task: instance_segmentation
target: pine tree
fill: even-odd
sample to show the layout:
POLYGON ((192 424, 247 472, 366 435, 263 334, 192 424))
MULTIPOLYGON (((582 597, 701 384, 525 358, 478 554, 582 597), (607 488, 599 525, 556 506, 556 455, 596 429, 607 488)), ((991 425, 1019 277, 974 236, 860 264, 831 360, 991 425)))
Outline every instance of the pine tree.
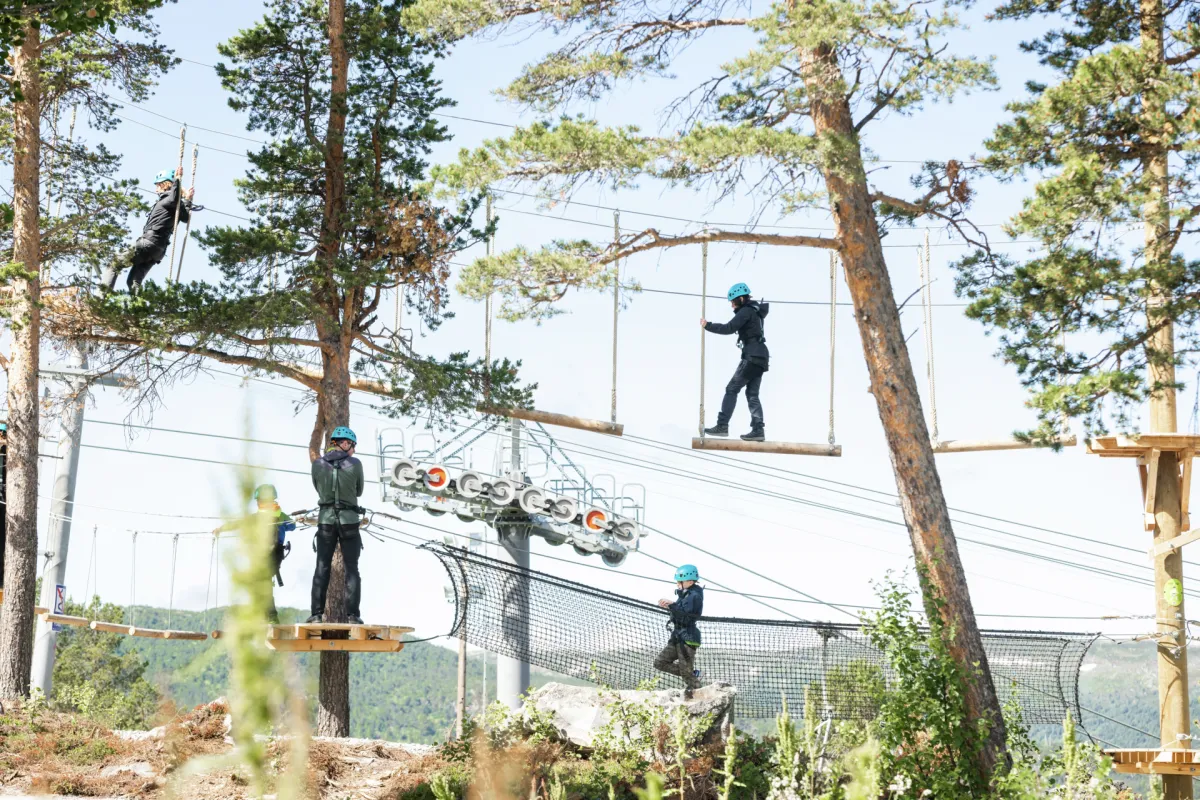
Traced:
POLYGON ((964 167, 957 161, 927 163, 915 180, 919 191, 909 199, 880 190, 867 175, 866 135, 886 115, 915 114, 927 103, 994 83, 989 63, 949 52, 945 39, 958 25, 953 0, 783 0, 743 17, 723 3, 554 2, 538 0, 417 0, 408 17, 417 29, 453 38, 512 27, 540 27, 562 36, 559 48, 531 63, 501 92, 512 101, 560 119, 535 123, 462 155, 457 163, 436 173, 448 191, 502 190, 514 183, 537 187, 546 198, 560 198, 589 183, 617 188, 652 179, 671 187, 714 192, 718 197, 750 192, 764 212, 828 208, 835 228, 829 235, 792 235, 731 228, 669 234, 650 228, 626 235, 610 246, 584 241, 556 242, 538 251, 516 250, 479 261, 463 275, 461 290, 476 297, 499 290, 508 315, 545 314, 546 304, 572 285, 612 284, 611 265, 630 255, 708 241, 816 248, 840 254, 922 584, 927 614, 942 619, 946 648, 961 669, 970 723, 981 731, 982 743, 966 754, 982 787, 1006 761, 1004 725, 971 604, 932 450, 880 240, 887 227, 920 219, 944 222, 972 239, 976 238, 964 215, 971 194, 964 167), (670 76, 677 54, 702 36, 720 37, 731 28, 751 44, 703 77, 684 84, 669 106, 671 126, 658 135, 566 116, 572 102, 598 100, 640 79, 670 76))
MULTIPOLYGON (((359 390, 381 395, 393 415, 421 409, 440 419, 475 406, 484 393, 505 404, 525 404, 530 391, 518 386, 513 362, 486 364, 458 352, 441 359, 420 354, 390 314, 398 297, 433 332, 447 316, 449 258, 483 236, 469 222, 480 199, 469 199, 452 211, 437 207, 417 193, 430 147, 446 136, 430 115, 447 104, 431 71, 439 48, 411 36, 400 23, 401 4, 352 0, 274 0, 262 21, 221 45, 218 72, 235 110, 247 112, 250 130, 266 133, 271 142, 248 156, 252 166, 238 185, 242 201, 256 216, 245 227, 210 227, 195 235, 221 273, 221 283, 167 284, 165 270, 130 303, 118 298, 94 300, 87 321, 96 329, 79 332, 102 346, 97 356, 107 365, 123 364, 143 380, 142 392, 213 360, 291 379, 310 390, 317 410, 308 447, 310 460, 320 457, 334 427, 351 424, 350 391, 359 390)), ((349 735, 348 654, 322 653, 318 729, 322 735, 349 735)), ((330 587, 325 618, 344 621, 344 571, 339 550, 330 587)))
POLYGON ((5 111, 6 142, 13 167, 12 258, 0 272, 0 279, 10 291, 4 311, 12 334, 12 353, 0 359, 8 379, 8 454, 6 484, 7 535, 3 586, 8 600, 0 610, 0 699, 28 694, 32 653, 37 536, 36 532, 39 418, 38 377, 41 329, 41 273, 43 252, 53 263, 73 258, 86 264, 88 251, 102 254, 107 243, 104 234, 105 223, 112 223, 130 203, 122 199, 105 208, 105 197, 114 187, 84 186, 81 181, 111 174, 117 163, 100 149, 74 163, 74 171, 57 182, 61 192, 73 187, 72 195, 80 203, 68 224, 53 223, 44 237, 41 231, 42 119, 55 99, 63 103, 87 95, 89 106, 100 110, 106 103, 94 93, 107 86, 130 90, 134 96, 144 96, 151 81, 165 66, 163 50, 155 44, 133 44, 131 51, 105 49, 127 24, 140 36, 148 31, 143 17, 163 0, 97 0, 93 3, 63 2, 9 4, 0 15, 0 32, 11 36, 3 42, 12 52, 0 73, 11 90, 12 104, 5 111), (146 70, 141 77, 123 73, 122 66, 146 70), (78 237, 97 233, 96 242, 86 244, 78 237), (145 57, 140 63, 130 52, 145 57))

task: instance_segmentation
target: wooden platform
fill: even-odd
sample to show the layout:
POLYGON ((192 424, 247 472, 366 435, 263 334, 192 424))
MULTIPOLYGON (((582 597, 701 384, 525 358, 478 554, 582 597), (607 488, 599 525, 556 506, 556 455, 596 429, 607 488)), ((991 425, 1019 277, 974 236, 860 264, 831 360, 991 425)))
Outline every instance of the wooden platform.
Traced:
MULTIPOLYGON (((1146 433, 1135 436, 1122 435, 1098 437, 1087 441, 1087 452, 1106 458, 1136 458, 1141 483, 1144 503, 1144 529, 1151 532, 1157 528, 1154 513, 1158 476, 1158 463, 1162 452, 1177 453, 1180 468, 1179 483, 1182 518, 1181 533, 1190 531, 1189 501, 1193 458, 1200 445, 1200 436, 1175 433, 1146 433)), ((1151 549, 1150 554, 1153 558, 1179 548, 1196 539, 1198 534, 1178 536, 1151 549)))
POLYGON ((740 439, 730 439, 715 437, 696 437, 691 440, 691 448, 699 450, 748 452, 836 457, 843 455, 841 445, 799 443, 768 441, 762 442, 744 441, 740 439))
POLYGON ((303 623, 290 625, 268 625, 266 646, 277 651, 302 652, 321 652, 330 651, 353 652, 400 652, 404 646, 403 636, 414 631, 412 627, 326 623, 312 624, 303 623), (349 638, 324 638, 326 634, 347 632, 349 638))
POLYGON ((1012 438, 995 440, 945 440, 934 445, 934 454, 944 454, 955 453, 1005 451, 1035 449, 1051 447, 1055 444, 1065 447, 1073 447, 1077 445, 1078 441, 1074 435, 1063 435, 1055 438, 1052 443, 1042 444, 1025 443, 1012 438))
POLYGON ((477 411, 489 415, 502 416, 551 425, 595 432, 616 436, 623 436, 623 425, 619 423, 597 420, 529 409, 489 407, 479 407, 477 411))
POLYGON ((1126 774, 1200 775, 1200 751, 1196 750, 1172 749, 1168 750, 1156 749, 1110 749, 1103 752, 1112 759, 1114 772, 1126 774))

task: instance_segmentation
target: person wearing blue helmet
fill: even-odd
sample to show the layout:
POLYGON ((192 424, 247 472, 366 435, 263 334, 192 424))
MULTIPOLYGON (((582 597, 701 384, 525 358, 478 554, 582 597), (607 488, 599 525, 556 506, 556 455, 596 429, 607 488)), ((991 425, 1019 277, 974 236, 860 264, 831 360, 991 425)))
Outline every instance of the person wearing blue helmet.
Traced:
POLYGON ((731 287, 727 295, 734 311, 734 318, 728 323, 716 323, 701 319, 700 324, 706 331, 721 335, 737 334, 741 357, 733 376, 727 385, 715 426, 703 429, 705 435, 723 437, 729 436, 729 423, 736 406, 738 395, 744 389, 751 416, 751 431, 740 438, 746 441, 765 441, 765 434, 763 410, 759 395, 763 375, 769 368, 769 355, 764 334, 764 323, 770 304, 753 300, 747 284, 739 282, 731 287))
POLYGON ((330 435, 331 446, 324 455, 312 462, 312 482, 318 494, 318 526, 314 544, 317 556, 312 585, 309 623, 320 623, 324 621, 326 597, 335 553, 340 546, 343 555, 346 577, 346 602, 348 623, 363 624, 360 614, 361 584, 358 564, 362 548, 359 526, 364 509, 357 504, 364 490, 365 482, 362 464, 354 455, 357 441, 355 433, 347 426, 337 426, 330 435))
POLYGON ((694 691, 700 684, 695 666, 695 655, 701 643, 701 635, 696 623, 703 613, 703 589, 697 582, 699 578, 698 569, 693 565, 687 564, 679 567, 675 572, 674 578, 677 584, 675 601, 659 600, 658 605, 669 612, 671 633, 668 643, 655 659, 654 666, 657 670, 680 677, 685 683, 684 699, 692 699, 694 691))
POLYGON ((155 177, 155 185, 159 195, 145 223, 143 231, 132 247, 128 248, 111 264, 107 267, 101 281, 101 289, 112 290, 120 273, 129 268, 127 285, 131 293, 136 293, 150 269, 164 258, 176 225, 176 209, 182 200, 182 206, 178 208, 178 222, 189 222, 191 210, 201 210, 193 205, 194 189, 182 190, 178 169, 167 169, 159 172, 155 177))
MULTIPOLYGON (((291 544, 286 541, 286 535, 297 527, 291 517, 282 510, 278 503, 278 492, 272 484, 262 484, 255 489, 253 496, 257 506, 257 512, 246 517, 228 522, 213 530, 213 535, 218 536, 224 532, 236 530, 243 532, 256 530, 256 526, 265 525, 272 529, 272 569, 274 577, 282 588, 281 564, 290 552, 291 544)), ((279 618, 273 595, 274 581, 270 581, 271 592, 267 616, 269 624, 278 624, 279 618)))

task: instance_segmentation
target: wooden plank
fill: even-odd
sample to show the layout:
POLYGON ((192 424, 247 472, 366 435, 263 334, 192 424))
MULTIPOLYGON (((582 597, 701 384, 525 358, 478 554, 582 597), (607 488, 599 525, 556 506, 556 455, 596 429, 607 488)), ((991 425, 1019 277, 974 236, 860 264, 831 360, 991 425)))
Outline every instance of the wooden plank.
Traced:
POLYGON ((1144 496, 1144 530, 1153 531, 1156 526, 1154 511, 1156 497, 1158 465, 1162 451, 1156 448, 1150 450, 1146 463, 1147 476, 1146 489, 1144 496))
POLYGON ((40 615, 51 613, 49 609, 43 607, 35 606, 34 609, 35 616, 40 615))
POLYGON ((1111 457, 1137 457, 1147 453, 1153 449, 1176 452, 1200 449, 1200 435, 1191 435, 1172 433, 1144 433, 1137 436, 1116 435, 1096 437, 1087 441, 1088 453, 1111 457))
POLYGON ((199 632, 176 630, 165 630, 163 638, 171 640, 205 640, 209 638, 208 634, 199 632))
POLYGON ((490 415, 510 417, 523 420, 617 436, 623 436, 623 424, 529 409, 507 408, 484 406, 477 408, 479 412, 490 415))
POLYGON ((92 621, 89 626, 92 630, 100 632, 115 633, 126 635, 131 635, 131 627, 125 624, 112 623, 101 621, 92 621))
POLYGON ((212 631, 210 635, 214 640, 223 638, 224 634, 222 630, 218 629, 212 631))
MULTIPOLYGON (((995 440, 948 440, 940 442, 934 447, 934 452, 938 454, 973 452, 984 452, 1034 449, 1053 446, 1051 443, 1043 444, 1033 444, 1023 442, 1010 438, 995 440)), ((1052 441, 1064 447, 1072 447, 1077 445, 1077 438, 1073 435, 1058 436, 1052 441)))
POLYGON ((738 439, 728 439, 708 437, 692 438, 691 443, 692 449, 702 450, 748 452, 837 457, 842 455, 841 445, 776 442, 749 442, 738 439))
POLYGON ((1180 481, 1181 515, 1181 531, 1186 532, 1190 530, 1189 502, 1192 471, 1192 463, 1195 451, 1190 449, 1179 454, 1182 460, 1180 481))
POLYGON ((131 627, 128 629, 129 635, 142 638, 146 638, 163 639, 167 638, 167 631, 159 629, 155 629, 131 627))
POLYGON ((383 639, 362 640, 346 639, 280 639, 266 641, 268 648, 278 651, 295 652, 327 652, 331 651, 354 652, 400 652, 403 648, 405 643, 399 641, 383 639))
POLYGON ((1200 538, 1200 529, 1154 545, 1149 551, 1149 556, 1152 562, 1158 557, 1175 551, 1195 541, 1200 538))
POLYGON ((90 623, 89 619, 83 617, 48 613, 39 615, 44 618, 46 622, 78 627, 89 627, 90 623))

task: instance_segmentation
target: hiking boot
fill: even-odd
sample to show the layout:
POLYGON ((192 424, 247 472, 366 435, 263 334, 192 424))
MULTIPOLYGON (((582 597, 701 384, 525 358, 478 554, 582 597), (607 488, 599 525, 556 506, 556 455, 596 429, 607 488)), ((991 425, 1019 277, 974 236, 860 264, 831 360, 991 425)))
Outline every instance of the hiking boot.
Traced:
POLYGON ((708 436, 721 437, 727 437, 729 434, 729 429, 727 424, 721 424, 719 423, 712 427, 703 429, 704 434, 708 436))
POLYGON ((358 616, 354 615, 348 615, 347 620, 349 624, 358 625, 363 625, 364 623, 362 619, 358 616))
POLYGON ((740 437, 743 441, 756 442, 761 442, 765 441, 765 435, 764 428, 758 427, 760 428, 753 428, 749 433, 745 434, 740 437))
POLYGON ((324 621, 322 614, 313 614, 307 619, 305 624, 322 624, 324 621))
POLYGON ((694 699, 694 690, 691 686, 684 689, 683 696, 684 701, 690 701, 694 699))

